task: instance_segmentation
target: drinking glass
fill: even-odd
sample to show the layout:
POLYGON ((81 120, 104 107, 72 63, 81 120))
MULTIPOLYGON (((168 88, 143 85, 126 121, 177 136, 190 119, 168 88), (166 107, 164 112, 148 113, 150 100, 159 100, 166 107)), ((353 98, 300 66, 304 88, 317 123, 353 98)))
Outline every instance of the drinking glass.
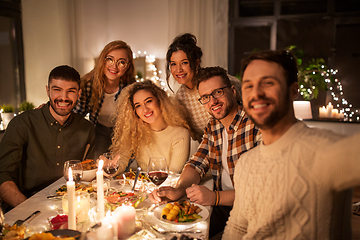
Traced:
POLYGON ((75 183, 79 183, 83 176, 83 168, 80 160, 70 160, 65 162, 63 171, 66 181, 69 181, 68 177, 68 173, 70 166, 72 170, 72 172, 73 178, 75 182, 75 183))
MULTIPOLYGON (((89 217, 88 212, 89 214, 90 206, 90 194, 86 192, 81 191, 77 191, 76 193, 75 191, 75 211, 76 217, 78 222, 82 222, 86 221, 89 217)), ((62 204, 63 212, 64 214, 68 214, 68 196, 66 192, 62 198, 62 204)))
POLYGON ((103 154, 98 158, 104 161, 103 169, 106 174, 107 177, 111 178, 115 176, 119 167, 120 160, 120 156, 119 155, 115 156, 110 152, 108 152, 103 154))
POLYGON ((148 170, 149 179, 158 187, 167 179, 168 175, 168 167, 167 162, 165 157, 161 156, 151 156, 149 162, 148 167, 147 171, 148 170))

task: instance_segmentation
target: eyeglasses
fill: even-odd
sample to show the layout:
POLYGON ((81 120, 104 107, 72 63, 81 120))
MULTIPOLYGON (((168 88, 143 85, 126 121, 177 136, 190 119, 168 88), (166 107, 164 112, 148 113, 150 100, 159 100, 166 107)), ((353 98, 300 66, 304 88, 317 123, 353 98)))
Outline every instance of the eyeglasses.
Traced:
POLYGON ((116 65, 118 68, 122 68, 122 69, 126 68, 127 64, 128 64, 124 59, 120 59, 116 61, 111 57, 106 57, 105 60, 105 62, 111 66, 116 63, 116 65))
POLYGON ((218 98, 224 95, 224 89, 228 87, 229 87, 231 86, 227 86, 220 88, 216 89, 210 94, 203 95, 203 96, 198 99, 200 103, 204 105, 205 104, 209 102, 210 102, 210 96, 212 96, 214 98, 218 98))

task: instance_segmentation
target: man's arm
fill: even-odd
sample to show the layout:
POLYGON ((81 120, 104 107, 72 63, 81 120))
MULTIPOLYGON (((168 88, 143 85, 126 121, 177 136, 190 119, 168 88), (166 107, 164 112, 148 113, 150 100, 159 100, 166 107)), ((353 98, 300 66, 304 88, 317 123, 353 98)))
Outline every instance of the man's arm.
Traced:
POLYGON ((157 203, 161 203, 164 197, 173 201, 177 200, 186 194, 186 189, 192 185, 193 184, 197 184, 200 182, 200 178, 199 174, 194 168, 190 167, 186 167, 181 174, 176 187, 175 188, 168 186, 162 187, 158 190, 156 190, 149 194, 149 197, 152 202, 157 203))
POLYGON ((18 205, 27 199, 20 191, 14 182, 10 181, 6 181, 0 185, 0 197, 3 201, 7 203, 11 206, 14 207, 18 205))

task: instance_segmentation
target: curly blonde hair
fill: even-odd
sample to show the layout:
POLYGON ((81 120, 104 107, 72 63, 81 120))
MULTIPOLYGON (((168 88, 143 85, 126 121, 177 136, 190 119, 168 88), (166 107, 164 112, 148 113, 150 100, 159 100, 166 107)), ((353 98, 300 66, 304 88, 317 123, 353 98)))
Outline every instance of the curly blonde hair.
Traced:
POLYGON ((187 112, 181 104, 173 97, 169 97, 164 90, 157 86, 150 80, 144 80, 146 81, 133 83, 123 89, 119 97, 116 109, 114 132, 110 149, 115 155, 121 154, 121 157, 126 159, 135 158, 135 159, 139 156, 140 146, 149 145, 151 144, 152 134, 153 134, 148 123, 143 122, 136 113, 133 101, 134 94, 140 90, 145 90, 150 92, 158 99, 162 115, 166 123, 171 126, 180 126, 189 129, 187 122, 187 112))
POLYGON ((120 78, 120 82, 130 84, 135 82, 135 70, 133 58, 133 53, 129 45, 123 41, 117 40, 119 41, 113 41, 107 44, 102 51, 99 56, 97 60, 93 69, 88 73, 84 75, 81 79, 81 89, 84 89, 86 85, 89 81, 93 81, 92 86, 92 94, 90 104, 94 112, 99 106, 99 98, 103 95, 106 84, 106 76, 104 72, 106 65, 106 58, 109 53, 114 50, 121 49, 125 49, 127 53, 129 67, 122 77, 120 78))

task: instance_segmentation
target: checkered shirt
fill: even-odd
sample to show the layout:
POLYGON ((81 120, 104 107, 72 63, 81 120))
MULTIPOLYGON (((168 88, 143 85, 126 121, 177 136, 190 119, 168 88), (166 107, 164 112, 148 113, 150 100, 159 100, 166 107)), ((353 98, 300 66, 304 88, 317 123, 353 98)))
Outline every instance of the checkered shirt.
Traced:
MULTIPOLYGON (((184 167, 192 167, 198 172, 201 178, 202 178, 210 168, 214 183, 214 190, 221 190, 221 183, 222 161, 222 133, 225 129, 221 122, 213 119, 209 121, 204 134, 203 139, 196 152, 189 160, 184 167)), ((236 162, 240 159, 241 154, 260 144, 261 140, 261 135, 259 130, 243 111, 241 106, 230 126, 230 130, 228 133, 228 139, 227 162, 229 169, 229 173, 233 184, 233 176, 236 162)))
MULTIPOLYGON (((89 119, 94 125, 96 125, 98 120, 98 116, 102 106, 104 99, 104 93, 98 102, 99 106, 94 112, 90 103, 92 92, 92 85, 93 81, 90 81, 86 83, 85 89, 82 89, 82 92, 77 104, 77 105, 74 110, 74 112, 84 116, 88 113, 90 114, 89 119)), ((114 101, 116 101, 122 89, 128 85, 128 84, 120 82, 118 92, 115 94, 114 101)))

